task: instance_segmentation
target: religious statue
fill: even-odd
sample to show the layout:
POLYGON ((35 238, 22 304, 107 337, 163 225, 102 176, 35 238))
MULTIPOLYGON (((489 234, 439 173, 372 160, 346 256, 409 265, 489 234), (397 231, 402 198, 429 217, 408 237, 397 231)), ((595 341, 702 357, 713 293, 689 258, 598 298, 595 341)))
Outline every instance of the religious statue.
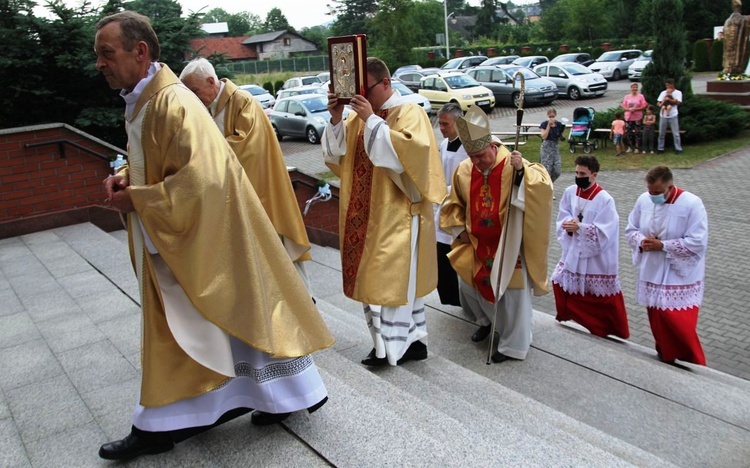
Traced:
POLYGON ((742 0, 732 0, 732 6, 733 12, 726 21, 723 28, 724 42, 723 67, 723 73, 734 75, 741 74, 745 72, 748 61, 748 37, 750 34, 750 16, 743 16, 741 13, 742 0))

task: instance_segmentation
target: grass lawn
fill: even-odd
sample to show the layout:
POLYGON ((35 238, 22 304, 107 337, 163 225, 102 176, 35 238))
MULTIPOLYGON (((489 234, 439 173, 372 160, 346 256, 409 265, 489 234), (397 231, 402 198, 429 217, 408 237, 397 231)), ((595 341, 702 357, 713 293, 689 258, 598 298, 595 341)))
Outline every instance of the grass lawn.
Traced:
MULTIPOLYGON (((691 168, 704 162, 750 145, 750 130, 745 130, 733 138, 700 143, 683 144, 683 153, 679 155, 674 154, 671 135, 667 136, 666 148, 664 154, 635 154, 629 153, 619 157, 615 157, 614 146, 610 140, 607 147, 592 151, 591 155, 596 156, 600 164, 602 170, 648 169, 659 164, 663 164, 673 168, 691 168)), ((560 142, 560 149, 563 171, 573 171, 575 158, 583 154, 583 146, 577 146, 574 154, 570 154, 568 142, 560 142)), ((539 149, 541 145, 541 139, 535 136, 529 138, 528 142, 520 148, 525 158, 531 161, 539 161, 539 149)))

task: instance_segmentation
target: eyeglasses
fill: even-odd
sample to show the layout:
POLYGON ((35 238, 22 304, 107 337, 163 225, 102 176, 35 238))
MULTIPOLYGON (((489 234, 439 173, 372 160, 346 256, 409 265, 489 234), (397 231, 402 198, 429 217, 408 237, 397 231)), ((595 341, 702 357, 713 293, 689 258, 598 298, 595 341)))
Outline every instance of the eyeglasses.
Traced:
POLYGON ((372 85, 368 87, 367 88, 367 94, 368 92, 368 95, 371 90, 382 82, 383 82, 384 78, 379 79, 377 82, 372 85))

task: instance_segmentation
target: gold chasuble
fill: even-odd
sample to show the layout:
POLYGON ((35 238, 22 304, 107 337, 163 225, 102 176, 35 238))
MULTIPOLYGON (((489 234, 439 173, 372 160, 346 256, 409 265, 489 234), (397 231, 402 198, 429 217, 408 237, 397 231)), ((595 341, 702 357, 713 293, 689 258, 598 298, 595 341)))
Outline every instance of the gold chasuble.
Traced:
POLYGON ((222 79, 225 85, 217 103, 216 116, 224 110, 224 136, 243 167, 275 229, 278 234, 294 242, 302 251, 293 261, 310 260, 310 245, 302 217, 278 140, 269 119, 258 102, 249 93, 241 92, 235 84, 228 80, 222 79))
POLYGON ((408 103, 375 112, 385 120, 390 130, 390 139, 404 171, 400 177, 413 183, 422 199, 414 204, 392 178, 394 172, 373 165, 366 152, 364 137, 365 123, 352 111, 344 123, 346 127, 347 149, 339 164, 326 163, 341 180, 339 219, 340 245, 342 261, 344 292, 350 298, 368 304, 395 306, 407 304, 407 287, 409 282, 412 216, 420 215, 417 252, 416 298, 425 296, 435 289, 437 282, 433 204, 442 202, 446 195, 446 186, 433 129, 428 117, 419 106, 408 103))
POLYGON ((200 395, 217 388, 231 378, 199 364, 180 347, 167 320, 161 286, 157 283, 157 270, 165 264, 174 276, 188 299, 203 319, 250 346, 278 358, 303 356, 330 346, 334 341, 294 268, 242 167, 199 99, 183 85, 167 66, 162 64, 162 68, 145 87, 127 125, 137 125, 142 118, 140 141, 128 143, 142 153, 143 172, 131 175, 130 195, 136 211, 129 214, 129 242, 134 264, 141 273, 139 280, 142 296, 143 321, 141 406, 160 406, 200 395), (143 227, 158 254, 152 254, 143 246, 139 225, 143 227))
MULTIPOLYGON (((483 174, 468 159, 461 162, 454 175, 451 194, 441 210, 440 226, 448 231, 455 227, 464 228, 469 235, 471 244, 463 244, 458 240, 454 241, 452 250, 448 256, 455 270, 466 283, 474 286, 487 301, 494 302, 494 291, 489 279, 496 253, 501 247, 501 232, 494 223, 499 222, 502 234, 508 235, 507 226, 502 226, 507 218, 508 199, 514 186, 515 171, 510 163, 510 152, 503 146, 499 146, 496 159, 485 181, 483 174)), ((535 295, 548 293, 547 260, 551 214, 552 183, 544 167, 537 163, 531 163, 523 159, 524 173, 523 179, 525 202, 525 210, 518 219, 511 216, 510 230, 522 228, 521 244, 529 278, 535 295), (522 226, 513 226, 514 219, 522 220, 522 226)), ((503 264, 512 265, 513 273, 507 287, 513 289, 524 289, 526 282, 518 255, 505 257, 503 264)))

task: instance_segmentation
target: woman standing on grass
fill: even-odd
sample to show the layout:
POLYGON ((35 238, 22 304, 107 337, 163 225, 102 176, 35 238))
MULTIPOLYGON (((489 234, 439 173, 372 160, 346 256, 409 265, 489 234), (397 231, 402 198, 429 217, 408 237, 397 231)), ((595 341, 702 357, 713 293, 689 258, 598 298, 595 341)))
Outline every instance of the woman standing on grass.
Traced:
POLYGON ((648 104, 644 96, 639 91, 639 87, 637 83, 631 84, 631 92, 624 98, 621 106, 625 111, 625 120, 627 125, 624 143, 627 147, 626 153, 635 152, 633 153, 638 154, 641 147, 641 139, 643 112, 646 108, 648 104))

